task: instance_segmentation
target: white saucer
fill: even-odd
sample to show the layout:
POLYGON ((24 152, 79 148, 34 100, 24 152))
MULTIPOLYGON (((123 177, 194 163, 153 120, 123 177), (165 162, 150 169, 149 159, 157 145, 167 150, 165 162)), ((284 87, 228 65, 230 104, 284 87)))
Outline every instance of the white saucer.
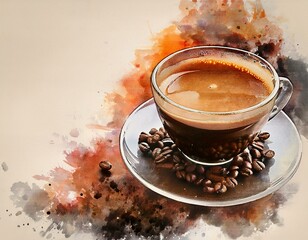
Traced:
POLYGON ((239 180, 239 185, 233 189, 229 189, 225 194, 209 194, 202 192, 202 188, 177 179, 174 173, 169 169, 156 167, 151 159, 141 154, 138 148, 138 138, 141 131, 147 132, 153 127, 158 128, 163 126, 158 116, 153 99, 150 99, 135 109, 127 119, 122 129, 120 137, 120 149, 123 160, 130 171, 140 182, 153 191, 164 196, 181 202, 198 205, 207 206, 228 206, 242 204, 256 200, 266 196, 276 191, 289 181, 295 173, 300 163, 302 148, 300 137, 296 128, 292 122, 284 112, 279 113, 276 117, 267 123, 263 130, 269 132, 271 136, 268 143, 269 148, 275 151, 275 156, 261 173, 245 178, 239 180))

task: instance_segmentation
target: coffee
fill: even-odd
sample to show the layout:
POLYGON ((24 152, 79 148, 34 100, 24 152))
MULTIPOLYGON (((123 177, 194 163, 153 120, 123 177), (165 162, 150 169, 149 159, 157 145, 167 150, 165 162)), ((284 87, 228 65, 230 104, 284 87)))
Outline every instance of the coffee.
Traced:
POLYGON ((248 70, 234 65, 211 61, 206 61, 201 64, 198 64, 198 69, 194 70, 179 72, 171 75, 163 81, 161 83, 159 87, 169 99, 185 107, 203 111, 216 112, 228 112, 248 108, 262 101, 269 95, 272 90, 270 85, 264 80, 253 74, 248 70))

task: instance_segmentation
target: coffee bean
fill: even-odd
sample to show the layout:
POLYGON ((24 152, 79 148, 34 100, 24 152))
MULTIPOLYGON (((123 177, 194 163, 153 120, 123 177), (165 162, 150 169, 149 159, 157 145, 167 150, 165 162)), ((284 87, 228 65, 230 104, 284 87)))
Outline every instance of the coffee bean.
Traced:
POLYGON ((149 132, 151 135, 155 134, 158 130, 156 128, 152 128, 149 132))
POLYGON ((226 185, 222 184, 224 183, 218 182, 214 185, 214 191, 218 193, 224 193, 228 190, 227 189, 226 185))
POLYGON ((252 166, 254 170, 259 172, 263 170, 264 168, 265 170, 265 164, 261 161, 257 160, 253 160, 252 165, 252 166))
POLYGON ((195 182, 194 181, 195 185, 202 185, 204 180, 204 178, 197 178, 195 182))
POLYGON ((176 144, 172 144, 171 147, 172 150, 175 150, 177 148, 176 144))
POLYGON ((158 141, 156 145, 158 146, 156 147, 163 148, 164 147, 164 143, 162 141, 158 141))
POLYGON ((238 154, 237 156, 235 156, 232 162, 232 164, 239 166, 241 166, 242 165, 244 160, 243 161, 243 157, 239 156, 238 154))
POLYGON ((166 156, 165 156, 161 154, 160 153, 157 157, 156 155, 156 159, 155 157, 154 162, 158 164, 159 163, 165 162, 167 160, 166 156))
POLYGON ((190 173, 194 172, 196 168, 196 164, 190 164, 186 166, 185 171, 189 173, 190 173))
POLYGON ((152 152, 152 156, 155 160, 157 156, 160 155, 160 154, 162 150, 161 148, 155 148, 152 152))
POLYGON ((227 177, 225 181, 226 181, 226 186, 230 188, 233 188, 238 185, 238 183, 236 179, 232 177, 227 177))
POLYGON ((252 175, 253 173, 253 171, 249 168, 243 168, 240 170, 240 174, 243 176, 246 176, 247 177, 252 175))
POLYGON ((242 167, 243 168, 247 168, 252 169, 252 163, 251 163, 248 161, 244 161, 242 167))
POLYGON ((146 142, 148 137, 149 137, 149 134, 145 133, 146 132, 141 132, 139 136, 138 143, 145 142, 146 142))
POLYGON ((183 179, 183 175, 182 171, 178 170, 177 172, 176 170, 176 177, 179 179, 183 179))
POLYGON ((141 152, 146 153, 147 153, 151 150, 149 144, 145 142, 141 142, 139 145, 139 148, 141 152))
POLYGON ((231 172, 230 170, 229 176, 233 178, 237 178, 239 173, 239 170, 232 170, 231 172))
POLYGON ((214 187, 210 186, 204 186, 203 188, 203 192, 208 193, 214 193, 215 191, 214 187))
POLYGON ((203 181, 203 185, 206 186, 211 186, 212 185, 212 181, 210 179, 206 179, 203 181))
POLYGON ((173 154, 173 162, 176 163, 181 163, 182 162, 181 158, 177 155, 173 154))
POLYGON ((250 151, 251 156, 254 158, 261 158, 262 155, 258 149, 254 148, 253 147, 250 151))
POLYGON ((177 164, 173 165, 173 169, 176 171, 180 171, 185 169, 185 165, 179 163, 175 163, 177 164))
POLYGON ((201 165, 197 165, 196 170, 199 174, 204 174, 205 172, 205 168, 201 165))
POLYGON ((220 190, 217 191, 220 193, 225 193, 227 190, 227 188, 225 184, 222 184, 222 186, 220 190))
POLYGON ((166 134, 167 133, 165 129, 166 128, 160 127, 159 130, 161 132, 164 134, 164 138, 166 134))
POLYGON ((267 160, 273 158, 275 156, 275 152, 272 150, 269 149, 262 152, 262 153, 265 159, 267 160))
POLYGON ((164 146, 170 146, 170 147, 175 143, 170 139, 172 138, 163 138, 161 141, 163 142, 164 146))
POLYGON ((165 156, 170 154, 174 151, 169 148, 164 148, 163 150, 162 148, 161 155, 165 156))
POLYGON ((152 137, 154 142, 156 143, 157 142, 161 140, 161 138, 159 134, 155 133, 152 137))
POLYGON ((258 137, 259 139, 263 141, 267 140, 270 136, 271 135, 267 132, 263 132, 259 134, 258 137))
POLYGON ((187 173, 185 178, 187 182, 190 182, 191 183, 196 181, 197 177, 195 174, 191 173, 187 173))
POLYGON ((112 164, 110 162, 106 161, 101 161, 99 164, 99 166, 102 170, 107 171, 108 171, 112 168, 112 164))
POLYGON ((252 143, 252 147, 256 148, 257 149, 262 152, 264 148, 264 144, 260 141, 256 141, 252 143))
POLYGON ((213 173, 209 170, 205 172, 207 173, 205 174, 207 178, 215 182, 220 182, 225 180, 225 179, 224 177, 213 173))

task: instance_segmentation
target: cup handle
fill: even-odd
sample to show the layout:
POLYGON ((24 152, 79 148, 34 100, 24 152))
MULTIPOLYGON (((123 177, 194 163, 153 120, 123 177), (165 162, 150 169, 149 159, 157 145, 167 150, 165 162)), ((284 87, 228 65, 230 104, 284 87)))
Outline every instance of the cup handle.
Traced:
POLYGON ((290 99, 293 91, 293 86, 291 82, 288 78, 283 77, 279 77, 280 81, 280 84, 278 92, 278 96, 275 102, 275 105, 271 113, 270 112, 269 120, 270 120, 276 116, 286 105, 290 99))

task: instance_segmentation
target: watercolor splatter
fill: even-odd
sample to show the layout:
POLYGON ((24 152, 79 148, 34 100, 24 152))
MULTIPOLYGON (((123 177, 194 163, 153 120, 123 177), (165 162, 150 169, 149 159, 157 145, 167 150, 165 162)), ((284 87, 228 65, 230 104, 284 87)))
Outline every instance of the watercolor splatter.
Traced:
MULTIPOLYGON (((136 57, 132 71, 124 76, 120 82, 122 91, 114 91, 106 96, 106 101, 110 106, 113 116, 113 120, 101 128, 108 129, 106 136, 100 139, 94 139, 91 146, 80 146, 66 153, 65 163, 71 166, 70 170, 58 167, 53 169, 47 176, 37 175, 34 179, 47 182, 43 188, 33 183, 18 182, 13 184, 11 188, 12 193, 11 198, 15 205, 36 222, 46 218, 50 223, 50 227, 41 232, 42 237, 51 238, 51 233, 54 228, 66 237, 70 237, 75 232, 91 233, 96 239, 128 239, 141 238, 159 239, 163 237, 168 239, 179 238, 188 231, 194 228, 200 220, 210 225, 219 226, 224 234, 230 238, 234 239, 240 236, 249 236, 258 231, 264 231, 274 224, 282 224, 278 214, 279 207, 287 201, 297 190, 297 186, 289 185, 272 195, 258 201, 238 206, 223 208, 198 207, 173 201, 160 196, 147 189, 134 179, 126 169, 120 156, 118 138, 121 127, 129 113, 138 105, 151 97, 150 84, 149 80, 152 69, 165 56, 177 50, 187 47, 204 44, 209 45, 221 45, 242 48, 259 54, 267 59, 278 68, 279 72, 291 76, 298 90, 306 87, 300 80, 308 75, 305 64, 285 57, 280 53, 283 42, 283 34, 281 29, 269 21, 259 0, 253 2, 248 9, 244 1, 206 0, 202 1, 190 0, 181 0, 179 9, 184 17, 164 29, 154 37, 152 47, 146 50, 136 50, 136 57), (99 167, 99 163, 104 160, 111 162, 113 168, 109 171, 102 171, 99 167), (306 69, 298 75, 299 69, 306 69)), ((305 110, 298 110, 304 105, 301 94, 295 94, 287 110, 307 135, 307 124, 302 120, 307 118, 305 110)), ((74 137, 78 137, 78 130, 74 129, 70 134, 74 137)), ((95 128, 95 124, 90 127, 95 128)))

